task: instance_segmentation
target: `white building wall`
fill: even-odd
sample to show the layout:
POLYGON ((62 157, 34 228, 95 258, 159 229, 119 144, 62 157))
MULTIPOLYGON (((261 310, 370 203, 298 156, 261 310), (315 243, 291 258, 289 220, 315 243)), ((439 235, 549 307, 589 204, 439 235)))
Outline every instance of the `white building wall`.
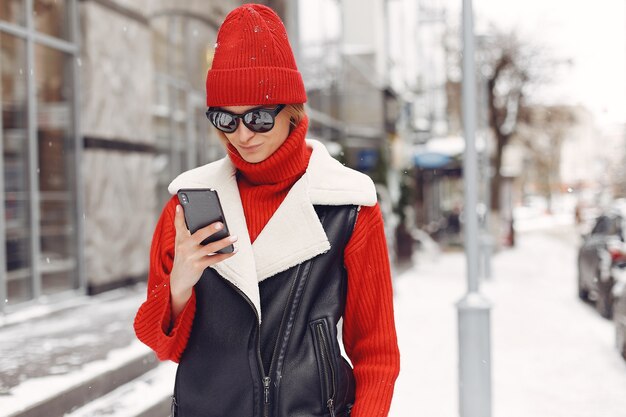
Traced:
POLYGON ((365 54, 370 53, 374 55, 374 66, 375 72, 370 76, 378 78, 381 82, 386 73, 386 67, 385 62, 386 54, 384 18, 386 14, 384 0, 368 0, 365 2, 362 0, 342 0, 343 16, 343 45, 345 53, 361 53, 365 54))

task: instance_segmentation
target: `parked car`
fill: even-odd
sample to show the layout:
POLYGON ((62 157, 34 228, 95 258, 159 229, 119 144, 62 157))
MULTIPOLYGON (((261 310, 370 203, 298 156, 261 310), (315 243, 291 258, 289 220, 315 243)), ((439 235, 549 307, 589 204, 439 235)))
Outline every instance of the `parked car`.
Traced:
POLYGON ((613 318, 616 330, 616 347, 625 360, 626 358, 626 270, 622 270, 623 273, 617 279, 613 289, 613 292, 615 299, 613 310, 613 318))
POLYGON ((619 205, 603 212, 596 220, 591 232, 583 237, 583 241, 578 254, 578 294, 579 298, 586 301, 590 300, 594 302, 597 310, 604 318, 612 318, 614 297, 613 288, 617 277, 626 266, 626 247, 624 234, 626 230, 626 206, 619 205))

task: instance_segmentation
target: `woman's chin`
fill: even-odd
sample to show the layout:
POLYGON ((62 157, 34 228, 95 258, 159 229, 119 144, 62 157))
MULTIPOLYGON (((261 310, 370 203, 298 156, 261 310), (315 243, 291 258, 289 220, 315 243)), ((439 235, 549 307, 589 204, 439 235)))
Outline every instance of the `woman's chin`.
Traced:
POLYGON ((250 163, 257 163, 261 162, 266 159, 268 155, 266 155, 262 153, 253 153, 247 154, 244 152, 240 152, 241 157, 247 162, 250 163))
POLYGON ((257 163, 261 162, 266 159, 269 155, 265 147, 261 146, 258 146, 247 149, 245 148, 237 148, 240 155, 246 162, 251 163, 257 163))

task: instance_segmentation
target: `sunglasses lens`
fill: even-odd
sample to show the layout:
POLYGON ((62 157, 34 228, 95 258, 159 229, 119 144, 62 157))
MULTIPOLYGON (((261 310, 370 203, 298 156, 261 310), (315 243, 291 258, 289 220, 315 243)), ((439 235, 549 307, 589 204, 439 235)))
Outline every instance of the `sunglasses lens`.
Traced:
POLYGON ((209 113, 209 118, 211 122, 215 127, 224 132, 229 133, 234 132, 237 128, 237 123, 236 119, 227 113, 217 111, 209 113))
POLYGON ((251 130, 258 133, 262 133, 270 131, 274 125, 274 118, 272 114, 266 111, 262 110, 257 110, 245 114, 243 119, 246 126, 251 130))

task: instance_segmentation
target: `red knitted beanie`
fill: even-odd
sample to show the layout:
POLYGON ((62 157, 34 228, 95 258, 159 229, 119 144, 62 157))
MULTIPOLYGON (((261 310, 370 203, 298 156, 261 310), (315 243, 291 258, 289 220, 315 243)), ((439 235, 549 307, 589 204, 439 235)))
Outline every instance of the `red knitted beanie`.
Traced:
POLYGON ((227 15, 218 32, 216 48, 212 66, 208 72, 206 82, 207 106, 263 105, 268 104, 293 104, 306 102, 306 94, 301 75, 296 66, 295 59, 288 40, 285 26, 273 10, 263 5, 253 4, 245 4, 235 9, 227 15))

